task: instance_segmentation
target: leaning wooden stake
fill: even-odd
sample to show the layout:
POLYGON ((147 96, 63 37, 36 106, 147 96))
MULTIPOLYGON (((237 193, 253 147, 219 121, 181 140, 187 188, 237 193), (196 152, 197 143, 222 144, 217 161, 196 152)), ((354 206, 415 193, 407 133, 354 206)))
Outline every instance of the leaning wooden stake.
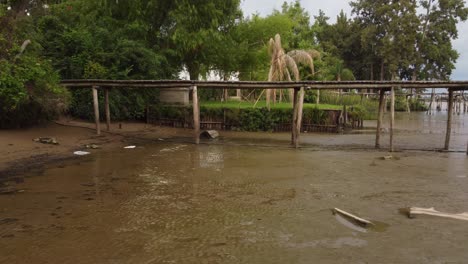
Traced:
POLYGON ((105 107, 106 123, 106 127, 107 131, 110 131, 110 125, 111 121, 110 114, 109 97, 109 89, 107 88, 103 91, 105 91, 105 107))
POLYGON ((304 92, 304 87, 301 87, 299 93, 299 97, 297 107, 297 115, 296 132, 295 145, 294 143, 295 148, 298 148, 299 146, 299 139, 301 130, 302 120, 303 108, 304 98, 305 90, 304 92))
POLYGON ((336 208, 334 208, 333 211, 334 213, 338 213, 342 215, 352 219, 357 222, 365 226, 374 224, 371 221, 364 219, 352 214, 340 209, 336 208))
POLYGON ((299 89, 295 88, 293 94, 293 115, 291 124, 291 130, 292 134, 291 143, 293 145, 295 145, 296 140, 296 136, 297 118, 298 100, 298 90, 299 89))
POLYGON ((447 123, 446 136, 444 150, 449 150, 451 133, 451 127, 453 111, 453 90, 449 90, 448 107, 448 114, 447 123))
POLYGON ((101 134, 100 125, 99 106, 98 97, 98 93, 97 86, 93 86, 92 90, 93 96, 94 113, 95 119, 95 124, 97 136, 101 134))
POLYGON ((200 112, 198 99, 197 86, 193 86, 192 88, 193 112, 193 121, 194 133, 195 143, 198 144, 199 144, 200 140, 200 112))
POLYGON ((394 130, 393 132, 394 127, 395 109, 395 94, 394 87, 392 87, 391 90, 391 108, 390 127, 390 152, 393 152, 394 150, 393 142, 393 138, 394 130))
POLYGON ((467 212, 458 214, 445 213, 441 212, 438 211, 433 208, 425 208, 411 207, 408 213, 408 217, 412 218, 415 215, 428 215, 442 217, 455 219, 468 221, 468 214, 467 212))
POLYGON ((384 99, 385 95, 385 90, 380 90, 379 102, 378 115, 377 126, 376 137, 375 148, 380 148, 380 140, 381 130, 383 118, 384 99))

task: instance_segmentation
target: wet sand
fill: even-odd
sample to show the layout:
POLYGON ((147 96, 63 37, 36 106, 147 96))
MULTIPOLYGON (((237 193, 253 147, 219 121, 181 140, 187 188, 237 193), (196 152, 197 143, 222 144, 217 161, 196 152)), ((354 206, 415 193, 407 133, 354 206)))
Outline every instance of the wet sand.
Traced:
MULTIPOLYGON (((159 134, 133 131, 134 138, 125 137, 117 144, 93 151, 91 155, 77 158, 65 165, 52 163, 41 171, 21 175, 22 181, 10 182, 20 192, 0 196, 0 263, 465 263, 468 256, 466 248, 468 222, 425 216, 409 219, 398 210, 410 206, 433 207, 440 211, 454 213, 468 212, 468 157, 463 153, 449 153, 410 151, 396 153, 393 160, 381 160, 388 152, 371 150, 373 134, 337 135, 304 134, 302 138, 306 146, 298 150, 289 148, 289 134, 237 133, 223 132, 219 141, 204 141, 198 146, 188 143, 190 134, 183 131, 162 141, 155 138, 159 134), (358 229, 344 223, 330 212, 335 206, 377 223, 376 228, 358 229), (137 144, 137 149, 122 149, 125 144, 137 144), (340 141, 349 142, 335 150, 340 141), (140 141, 136 138, 152 138, 140 141)), ((419 148, 432 148, 440 134, 422 133, 430 141, 415 141, 406 135, 421 132, 400 131, 396 138, 401 147, 406 147, 403 139, 419 148)), ((464 124, 453 131, 461 144, 467 139, 464 124)))

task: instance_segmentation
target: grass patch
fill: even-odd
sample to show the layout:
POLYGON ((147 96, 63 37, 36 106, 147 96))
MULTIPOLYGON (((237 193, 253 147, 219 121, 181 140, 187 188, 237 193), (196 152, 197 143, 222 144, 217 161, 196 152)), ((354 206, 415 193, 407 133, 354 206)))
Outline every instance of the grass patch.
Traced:
MULTIPOLYGON (((253 108, 254 103, 242 101, 241 102, 237 101, 218 102, 216 101, 210 101, 206 102, 201 102, 201 106, 208 108, 215 108, 238 109, 244 109, 253 108)), ((339 105, 323 104, 318 105, 309 103, 304 103, 304 108, 310 109, 317 108, 323 110, 341 110, 343 107, 339 105)), ((292 104, 288 102, 283 102, 281 103, 271 104, 271 109, 292 109, 292 104)), ((266 108, 266 101, 259 101, 255 107, 256 108, 266 108)))

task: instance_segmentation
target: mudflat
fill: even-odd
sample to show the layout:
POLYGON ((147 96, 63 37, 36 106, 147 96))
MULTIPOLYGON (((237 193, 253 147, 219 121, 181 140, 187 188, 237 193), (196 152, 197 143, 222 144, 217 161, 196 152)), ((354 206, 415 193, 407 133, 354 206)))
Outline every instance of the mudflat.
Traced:
POLYGON ((70 162, 52 162, 38 170, 27 170, 2 183, 16 191, 0 195, 0 263, 464 263, 468 257, 466 246, 468 221, 421 215, 411 219, 400 213, 403 207, 434 207, 441 212, 452 213, 468 212, 468 157, 464 152, 466 136, 465 116, 457 119, 454 133, 453 152, 429 151, 439 145, 438 139, 443 136, 443 117, 432 119, 432 126, 398 131, 396 141, 399 149, 419 148, 425 151, 406 150, 393 153, 373 149, 373 134, 365 133, 344 135, 302 134, 301 149, 290 148, 290 134, 221 132, 218 140, 203 140, 200 145, 192 144, 192 131, 140 125, 113 128, 113 134, 96 137, 93 130, 52 125, 46 128, 16 133, 28 144, 20 148, 23 141, 18 138, 18 150, 9 152, 20 157, 36 146, 44 153, 68 155, 85 144, 98 143, 102 148, 89 150, 92 154, 85 156, 73 156, 70 162), (332 212, 332 208, 339 208, 373 222, 369 228, 355 225, 332 212), (40 136, 54 136, 62 145, 38 145, 31 139, 40 136), (136 145, 134 149, 124 149, 128 145, 136 145), (74 135, 61 139, 67 132, 74 135))

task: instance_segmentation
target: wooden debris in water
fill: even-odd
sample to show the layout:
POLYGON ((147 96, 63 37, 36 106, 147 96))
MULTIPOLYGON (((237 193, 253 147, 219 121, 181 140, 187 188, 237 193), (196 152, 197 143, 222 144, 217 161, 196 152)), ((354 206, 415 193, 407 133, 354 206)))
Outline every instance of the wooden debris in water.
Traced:
POLYGON ((217 139, 219 136, 219 132, 215 130, 206 130, 202 132, 201 135, 202 136, 206 138, 213 139, 217 139))
POLYGON ((416 215, 428 215, 442 217, 455 219, 468 221, 468 212, 461 213, 459 214, 455 214, 440 212, 436 210, 432 207, 433 208, 428 208, 410 207, 408 213, 408 218, 412 218, 416 215))
POLYGON ((55 138, 51 137, 41 137, 33 139, 34 142, 43 143, 41 144, 46 144, 59 145, 58 141, 55 138))
POLYGON ((374 224, 370 221, 357 216, 340 209, 336 208, 334 208, 333 211, 334 213, 338 213, 353 220, 358 223, 364 226, 367 226, 372 225, 374 224))

